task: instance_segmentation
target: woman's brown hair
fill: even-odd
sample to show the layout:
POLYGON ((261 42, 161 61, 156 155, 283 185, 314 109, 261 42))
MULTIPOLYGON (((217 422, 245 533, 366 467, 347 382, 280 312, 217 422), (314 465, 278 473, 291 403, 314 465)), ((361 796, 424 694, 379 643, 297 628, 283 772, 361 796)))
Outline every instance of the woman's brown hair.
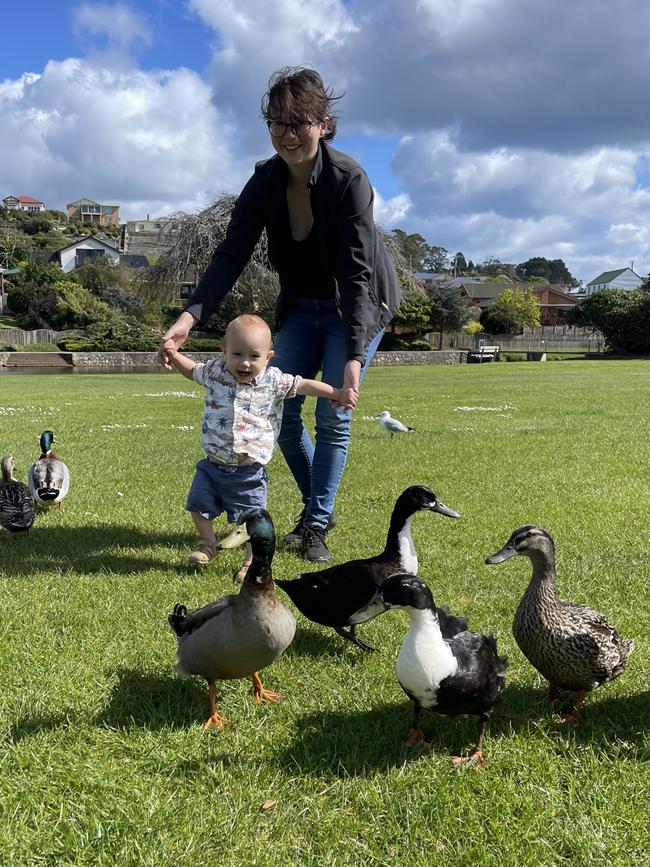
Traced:
POLYGON ((321 121, 329 117, 328 129, 323 137, 326 141, 332 140, 336 133, 338 116, 333 112, 333 103, 341 97, 333 95, 332 90, 326 88, 318 71, 305 67, 286 67, 277 71, 270 77, 268 89, 262 100, 261 109, 263 118, 267 121, 277 118, 279 114, 286 113, 288 123, 298 124, 307 121, 321 121))

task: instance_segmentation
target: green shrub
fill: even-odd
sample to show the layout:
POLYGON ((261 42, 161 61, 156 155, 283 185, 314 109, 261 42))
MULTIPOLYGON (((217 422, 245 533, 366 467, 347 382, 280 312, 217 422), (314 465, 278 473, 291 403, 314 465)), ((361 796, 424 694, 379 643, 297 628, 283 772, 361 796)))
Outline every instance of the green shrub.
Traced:
POLYGON ((53 343, 33 343, 31 344, 26 344, 17 346, 17 351, 22 352, 59 352, 59 347, 53 343))
POLYGON ((17 351, 17 347, 11 343, 0 341, 0 352, 13 352, 17 351))
POLYGON ((190 336, 183 346, 181 351, 192 352, 217 352, 221 351, 222 345, 222 339, 194 338, 190 336))

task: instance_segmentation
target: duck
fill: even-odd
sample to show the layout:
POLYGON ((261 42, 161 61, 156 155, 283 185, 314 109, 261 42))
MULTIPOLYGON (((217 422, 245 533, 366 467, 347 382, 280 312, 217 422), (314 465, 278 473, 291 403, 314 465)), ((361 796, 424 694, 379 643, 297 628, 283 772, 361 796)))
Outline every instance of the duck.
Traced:
POLYGON ((528 557, 532 564, 532 577, 515 613, 512 631, 517 645, 531 664, 548 682, 547 700, 553 701, 559 688, 578 693, 574 708, 559 721, 572 726, 579 725, 579 713, 588 693, 620 676, 625 670, 629 656, 635 648, 633 640, 623 638, 607 621, 604 616, 586 605, 558 599, 556 595, 556 582, 555 543, 550 534, 539 526, 525 525, 514 530, 505 546, 484 560, 489 565, 501 563, 517 555, 528 557))
POLYGON ((41 456, 30 468, 28 478, 28 486, 35 503, 41 508, 49 508, 55 505, 62 508, 62 502, 69 490, 70 476, 68 468, 53 450, 54 434, 50 429, 42 432, 40 439, 41 456))
POLYGON ((189 613, 184 605, 177 603, 168 618, 169 625, 177 637, 178 673, 185 675, 200 675, 207 681, 209 693, 210 715, 203 729, 221 729, 228 721, 218 713, 216 705, 216 681, 251 677, 255 701, 277 703, 283 694, 264 689, 258 673, 282 656, 294 637, 296 625, 292 613, 281 604, 276 595, 271 569, 275 548, 275 531, 269 512, 261 508, 248 511, 239 519, 245 524, 252 550, 253 558, 238 594, 224 596, 209 605, 189 613))
POLYGON ((423 708, 445 716, 474 715, 478 717, 478 736, 475 746, 468 755, 454 756, 451 762, 457 767, 469 764, 484 764, 483 745, 487 724, 505 689, 506 659, 498 655, 496 641, 493 636, 468 631, 466 618, 452 616, 446 606, 437 608, 430 588, 418 577, 408 573, 396 573, 386 579, 366 607, 353 615, 350 621, 359 624, 390 609, 404 609, 409 616, 409 629, 398 653, 396 668, 398 682, 413 704, 413 723, 403 742, 407 746, 419 745, 431 747, 420 727, 420 718, 423 708))
POLYGON ((14 478, 15 462, 13 455, 6 455, 0 461, 2 479, 0 483, 0 525, 12 533, 25 533, 29 531, 35 522, 35 511, 33 499, 26 485, 14 478))
POLYGON ((316 572, 304 573, 292 580, 276 580, 276 584, 284 590, 301 613, 311 621, 334 629, 338 635, 349 641, 364 652, 371 653, 378 649, 356 636, 356 626, 349 620, 355 612, 366 606, 385 578, 397 572, 418 573, 418 558, 411 534, 411 524, 413 517, 418 511, 429 510, 451 518, 460 518, 459 513, 445 505, 430 488, 423 485, 413 485, 404 490, 397 499, 392 512, 384 550, 378 555, 362 559, 356 559, 316 572))

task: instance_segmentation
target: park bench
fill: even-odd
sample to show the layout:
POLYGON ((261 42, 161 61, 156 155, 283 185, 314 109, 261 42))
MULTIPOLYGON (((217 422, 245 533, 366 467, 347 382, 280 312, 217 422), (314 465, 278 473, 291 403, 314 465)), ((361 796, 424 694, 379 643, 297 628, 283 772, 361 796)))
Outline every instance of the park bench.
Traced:
POLYGON ((481 344, 478 349, 470 350, 468 354, 468 363, 481 363, 484 361, 490 361, 490 362, 498 360, 500 349, 499 345, 491 345, 481 344))

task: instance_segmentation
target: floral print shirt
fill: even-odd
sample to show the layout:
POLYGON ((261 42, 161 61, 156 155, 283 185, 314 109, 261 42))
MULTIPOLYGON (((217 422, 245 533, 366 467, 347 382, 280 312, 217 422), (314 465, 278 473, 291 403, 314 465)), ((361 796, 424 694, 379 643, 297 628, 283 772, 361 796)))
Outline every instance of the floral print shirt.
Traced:
POLYGON ((208 458, 216 463, 230 465, 255 462, 265 465, 271 458, 280 428, 284 400, 295 397, 302 377, 283 373, 276 367, 268 367, 249 383, 241 383, 229 372, 224 358, 215 358, 204 364, 197 364, 194 370, 194 380, 207 389, 202 425, 202 444, 208 458))

